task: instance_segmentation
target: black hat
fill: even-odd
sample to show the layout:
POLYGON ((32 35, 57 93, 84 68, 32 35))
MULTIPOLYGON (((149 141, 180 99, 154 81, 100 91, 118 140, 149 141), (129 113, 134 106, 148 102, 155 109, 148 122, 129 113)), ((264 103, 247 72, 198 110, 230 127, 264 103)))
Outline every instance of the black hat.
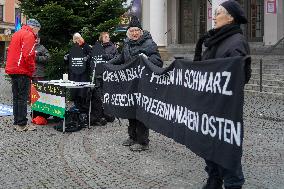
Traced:
POLYGON ((131 20, 127 29, 129 29, 131 27, 137 27, 141 29, 142 29, 142 27, 140 23, 138 18, 134 15, 131 17, 131 20))
POLYGON ((223 7, 227 10, 229 14, 233 17, 235 22, 238 24, 246 24, 248 22, 246 17, 245 16, 244 10, 242 9, 239 3, 234 0, 229 0, 224 2, 220 5, 223 7))

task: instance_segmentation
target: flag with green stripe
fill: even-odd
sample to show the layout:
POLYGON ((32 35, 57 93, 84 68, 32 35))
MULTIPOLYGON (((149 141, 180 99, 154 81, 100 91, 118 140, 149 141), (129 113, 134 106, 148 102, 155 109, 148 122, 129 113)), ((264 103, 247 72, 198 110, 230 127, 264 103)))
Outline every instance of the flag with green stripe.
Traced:
POLYGON ((33 82, 31 88, 31 109, 37 111, 62 118, 64 118, 65 112, 65 91, 63 87, 55 85, 45 83, 37 82, 33 82))

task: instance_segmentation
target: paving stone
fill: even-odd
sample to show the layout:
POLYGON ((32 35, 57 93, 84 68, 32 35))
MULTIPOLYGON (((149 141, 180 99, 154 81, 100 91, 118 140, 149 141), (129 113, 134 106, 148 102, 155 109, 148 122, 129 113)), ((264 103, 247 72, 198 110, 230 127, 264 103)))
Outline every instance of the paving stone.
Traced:
MULTIPOLYGON (((128 148, 121 145, 122 141, 127 137, 127 120, 117 120, 104 126, 94 127, 74 133, 67 133, 63 134, 53 129, 52 125, 38 127, 37 131, 20 133, 13 131, 13 117, 0 117, 0 188, 76 188, 96 188, 100 189, 107 188, 139 189, 152 188, 175 189, 199 189, 206 181, 203 159, 197 156, 188 149, 172 140, 150 130, 150 151, 133 153, 128 148)), ((245 133, 244 138, 243 167, 246 181, 243 189, 279 189, 284 188, 284 105, 283 100, 249 94, 245 95, 244 113, 245 133)), ((0 103, 12 104, 10 83, 2 77, 4 72, 0 70, 0 82, 1 88, 0 103)))

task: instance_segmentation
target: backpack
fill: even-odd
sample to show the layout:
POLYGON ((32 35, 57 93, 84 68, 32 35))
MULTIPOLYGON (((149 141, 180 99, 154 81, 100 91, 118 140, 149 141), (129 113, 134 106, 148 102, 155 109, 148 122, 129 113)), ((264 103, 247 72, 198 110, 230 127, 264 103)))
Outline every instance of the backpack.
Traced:
MULTIPOLYGON (((67 110, 65 117, 65 132, 74 132, 78 131, 87 126, 88 117, 87 114, 78 112, 78 109, 73 109, 68 111, 67 110)), ((54 126, 54 128, 58 131, 63 132, 63 120, 61 120, 58 125, 54 126)))

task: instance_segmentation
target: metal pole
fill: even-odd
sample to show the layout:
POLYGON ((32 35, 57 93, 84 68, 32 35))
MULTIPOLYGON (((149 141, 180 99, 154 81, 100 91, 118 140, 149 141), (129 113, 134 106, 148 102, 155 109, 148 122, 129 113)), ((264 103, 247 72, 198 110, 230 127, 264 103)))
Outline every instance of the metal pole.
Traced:
POLYGON ((260 88, 260 92, 262 92, 262 75, 263 71, 262 68, 263 60, 261 57, 260 62, 260 72, 259 70, 260 78, 260 84, 259 82, 260 88))
POLYGON ((30 85, 30 94, 29 98, 31 109, 31 120, 33 120, 34 114, 33 109, 32 105, 33 107, 32 100, 32 90, 33 80, 31 80, 30 85))
POLYGON ((63 122, 62 133, 65 133, 66 124, 65 126, 66 122, 66 118, 65 120, 66 116, 67 111, 66 110, 67 110, 66 103, 66 97, 67 99, 66 95, 67 96, 66 92, 67 94, 67 89, 68 88, 64 87, 64 92, 65 100, 64 104, 65 103, 65 112, 63 122))
MULTIPOLYGON (((90 94, 91 92, 90 97, 89 107, 89 111, 88 114, 89 112, 88 121, 88 129, 90 129, 91 117, 91 111, 92 105, 91 107, 92 99, 92 93, 94 89, 93 87, 90 87, 90 94)), ((94 67, 93 71, 91 84, 93 85, 95 81, 95 77, 96 71, 95 73, 96 69, 97 61, 97 57, 94 57, 95 62, 94 63, 94 67)))

